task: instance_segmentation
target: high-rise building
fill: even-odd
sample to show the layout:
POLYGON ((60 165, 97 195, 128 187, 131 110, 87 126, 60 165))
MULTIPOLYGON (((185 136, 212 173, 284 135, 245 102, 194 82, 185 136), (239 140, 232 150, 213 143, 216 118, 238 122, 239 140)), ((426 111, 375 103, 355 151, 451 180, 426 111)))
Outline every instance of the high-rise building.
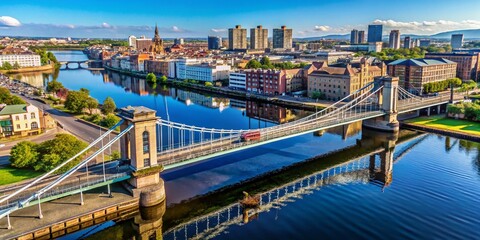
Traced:
POLYGON ((184 43, 184 39, 182 38, 178 38, 174 39, 174 44, 177 45, 183 45, 184 43))
POLYGON ((412 44, 411 37, 408 36, 404 38, 404 48, 408 49, 412 48, 412 44))
POLYGON ((358 44, 359 42, 359 31, 355 29, 354 28, 351 32, 350 40, 350 44, 358 44))
POLYGON ((247 30, 241 28, 241 25, 236 25, 234 29, 229 29, 229 48, 230 50, 247 49, 247 30))
POLYGON ((358 31, 358 43, 360 44, 365 43, 365 31, 361 30, 363 31, 358 31))
POLYGON ((399 30, 393 30, 390 32, 389 39, 389 48, 395 49, 399 49, 400 47, 400 34, 399 30))
POLYGON ((463 44, 464 35, 462 34, 452 34, 451 37, 451 45, 453 49, 455 49, 462 48, 463 44))
POLYGON ((208 49, 211 50, 216 50, 221 48, 222 46, 222 38, 218 36, 208 36, 208 49))
POLYGON ((368 43, 378 42, 382 42, 383 26, 384 25, 369 25, 368 28, 368 43))
POLYGON ((263 49, 268 48, 268 29, 263 29, 261 25, 260 25, 255 28, 252 28, 250 31, 250 49, 263 49))
POLYGON ((136 48, 136 41, 138 39, 134 36, 132 35, 128 37, 128 41, 129 47, 136 48))
POLYGON ((420 39, 418 43, 418 46, 421 47, 429 47, 431 44, 431 40, 429 39, 420 39))
POLYGON ((276 49, 291 49, 293 46, 292 33, 292 29, 287 29, 286 26, 283 26, 279 29, 273 29, 273 48, 276 49))

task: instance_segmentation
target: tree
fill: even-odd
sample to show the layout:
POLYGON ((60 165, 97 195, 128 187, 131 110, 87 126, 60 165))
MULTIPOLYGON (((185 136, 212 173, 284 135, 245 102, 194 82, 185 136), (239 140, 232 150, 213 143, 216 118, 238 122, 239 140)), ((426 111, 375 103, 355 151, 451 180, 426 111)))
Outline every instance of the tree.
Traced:
POLYGON ((111 97, 107 97, 104 101, 102 105, 102 113, 105 114, 110 114, 114 112, 116 108, 116 105, 114 101, 111 97))
POLYGON ((109 114, 101 121, 101 125, 107 128, 111 128, 117 124, 120 120, 121 119, 113 114, 109 114))
POLYGON ((157 81, 156 75, 152 73, 148 73, 146 77, 147 82, 150 83, 156 83, 157 81))
POLYGON ((260 64, 264 66, 271 66, 271 63, 269 58, 265 56, 266 57, 264 57, 260 60, 260 64))
POLYGON ((0 87, 0 104, 14 105, 17 104, 25 104, 25 101, 21 98, 15 95, 12 95, 8 89, 4 87, 0 87))
POLYGON ((21 67, 17 61, 16 61, 13 66, 13 69, 20 69, 21 67))
POLYGON ((17 144, 11 149, 10 154, 11 155, 10 160, 12 166, 18 168, 29 168, 33 166, 34 166, 38 159, 37 145, 35 143, 26 141, 23 141, 17 144))
POLYGON ((56 93, 55 94, 59 91, 64 88, 63 84, 60 82, 56 80, 52 80, 54 81, 48 82, 47 87, 47 91, 52 93, 56 93))
POLYGON ((205 82, 205 86, 208 87, 213 87, 213 86, 212 82, 205 82))
POLYGON ((167 83, 168 79, 165 75, 164 75, 160 77, 160 82, 163 83, 167 83))
POLYGON ((318 91, 314 91, 313 93, 312 91, 312 95, 311 98, 314 99, 324 99, 324 95, 323 93, 318 91))
POLYGON ((95 99, 89 96, 87 99, 85 104, 87 109, 89 110, 89 114, 91 115, 93 110, 94 109, 98 108, 98 101, 95 99))
POLYGON ((250 60, 248 63, 247 63, 245 68, 250 69, 257 69, 262 67, 262 64, 255 59, 250 60))
MULTIPOLYGON (((63 162, 69 159, 82 150, 88 145, 84 142, 79 140, 74 136, 69 134, 57 134, 54 139, 46 141, 42 143, 38 146, 38 151, 41 156, 41 160, 35 165, 35 169, 39 171, 49 171, 63 162)), ((83 156, 79 156, 78 158, 62 167, 59 172, 63 172, 69 169, 77 164, 83 156)))
POLYGON ((3 63, 1 68, 4 70, 9 70, 13 69, 13 67, 9 62, 5 62, 3 63))
POLYGON ((80 113, 84 110, 83 109, 87 107, 87 102, 89 98, 89 96, 86 92, 82 91, 69 91, 65 102, 65 108, 75 113, 80 113))

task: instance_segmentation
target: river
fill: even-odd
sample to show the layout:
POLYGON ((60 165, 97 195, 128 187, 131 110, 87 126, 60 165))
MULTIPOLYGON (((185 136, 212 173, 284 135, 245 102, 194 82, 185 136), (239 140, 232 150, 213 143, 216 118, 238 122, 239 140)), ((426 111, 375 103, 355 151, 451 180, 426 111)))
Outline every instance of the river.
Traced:
MULTIPOLYGON (((143 215, 122 221, 106 223, 65 236, 64 239, 86 238, 91 239, 143 239, 164 233, 164 239, 204 238, 225 239, 352 239, 450 239, 454 238, 473 239, 478 238, 477 231, 480 227, 480 144, 433 134, 420 135, 407 131, 401 131, 399 136, 385 136, 377 132, 362 131, 361 122, 313 134, 308 134, 224 156, 177 170, 161 173, 165 180, 167 193, 166 211, 153 210, 158 216, 148 221, 140 221, 143 215), (240 189, 262 194, 262 201, 267 201, 268 193, 278 188, 287 190, 279 194, 298 191, 308 184, 301 179, 309 175, 321 176, 322 181, 316 181, 314 188, 306 188, 302 193, 264 209, 254 210, 250 217, 229 221, 230 209, 208 218, 211 211, 226 209, 242 197, 240 189), (392 152, 391 167, 386 174, 380 170, 386 155, 378 152, 378 148, 392 152), (278 170, 277 174, 257 179, 255 176, 278 170), (147 226, 158 226, 150 230, 147 237, 140 231, 147 226), (376 169, 368 168, 368 161, 374 159, 376 169), (336 174, 344 168, 338 164, 345 164, 346 173, 336 174), (238 183, 237 188, 229 189, 224 187, 238 183), (301 183, 291 185, 300 178, 301 183), (363 165, 363 169, 351 170, 363 165), (204 196, 191 199, 199 194, 204 196), (191 219, 197 219, 194 225, 191 219)), ((175 121, 198 126, 231 129, 257 128, 279 124, 306 116, 308 112, 269 104, 231 99, 158 86, 154 90, 143 80, 106 71, 70 70, 62 70, 57 74, 41 74, 37 77, 25 76, 18 78, 40 87, 55 78, 68 88, 74 90, 88 88, 92 96, 101 102, 110 95, 119 107, 141 105, 157 110, 157 116, 175 121)), ((76 51, 54 51, 60 61, 87 59, 83 53, 76 51)), ((308 180, 309 187, 314 181, 308 180)))

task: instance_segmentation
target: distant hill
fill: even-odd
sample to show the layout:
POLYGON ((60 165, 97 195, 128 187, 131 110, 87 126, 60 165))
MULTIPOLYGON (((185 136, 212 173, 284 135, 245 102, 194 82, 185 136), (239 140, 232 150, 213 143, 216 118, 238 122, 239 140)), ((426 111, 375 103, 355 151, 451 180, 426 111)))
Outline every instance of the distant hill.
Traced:
POLYGON ((350 38, 350 34, 346 34, 342 35, 329 35, 318 37, 314 37, 300 38, 296 38, 297 40, 312 41, 316 41, 325 39, 336 40, 349 40, 350 38))
MULTIPOLYGON (((401 37, 403 38, 407 36, 409 36, 413 39, 431 38, 442 39, 450 39, 452 34, 464 34, 464 38, 467 39, 480 39, 480 29, 472 29, 468 30, 458 30, 438 33, 433 35, 406 34, 402 34, 401 37)), ((349 40, 350 38, 350 34, 346 34, 342 35, 338 34, 339 35, 329 35, 317 37, 296 38, 296 40, 309 41, 316 41, 324 39, 337 40, 349 40)), ((383 39, 388 41, 389 35, 385 35, 384 34, 383 39)))
POLYGON ((464 38, 467 39, 480 39, 480 29, 472 29, 468 30, 460 30, 444 32, 429 36, 432 38, 450 38, 452 34, 464 34, 464 38))

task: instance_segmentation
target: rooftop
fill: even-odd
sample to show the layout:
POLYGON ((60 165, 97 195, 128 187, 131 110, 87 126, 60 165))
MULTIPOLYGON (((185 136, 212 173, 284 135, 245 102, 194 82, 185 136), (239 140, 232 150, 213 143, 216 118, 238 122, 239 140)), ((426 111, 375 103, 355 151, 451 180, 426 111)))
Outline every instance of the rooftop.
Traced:
POLYGON ((414 66, 427 66, 438 65, 451 64, 455 64, 455 62, 446 59, 440 58, 424 58, 420 59, 400 59, 392 62, 388 64, 390 66, 395 65, 414 66))
POLYGON ((19 104, 17 105, 8 105, 4 107, 4 108, 0 110, 0 116, 7 115, 25 113, 27 113, 27 108, 26 110, 27 105, 25 104, 19 104))

